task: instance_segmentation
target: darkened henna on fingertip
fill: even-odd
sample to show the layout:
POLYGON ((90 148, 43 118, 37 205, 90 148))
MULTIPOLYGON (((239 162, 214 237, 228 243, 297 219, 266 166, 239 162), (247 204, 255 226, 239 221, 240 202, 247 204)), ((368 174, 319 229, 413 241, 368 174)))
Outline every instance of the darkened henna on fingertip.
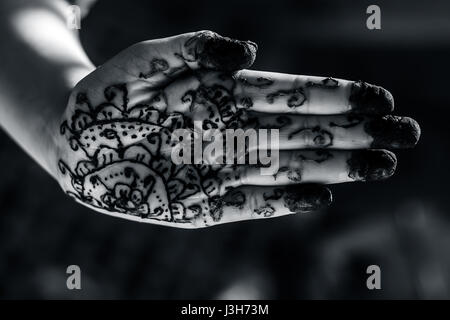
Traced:
POLYGON ((354 113, 367 114, 386 114, 392 112, 394 108, 394 100, 392 95, 388 91, 381 87, 369 84, 365 82, 361 81, 357 81, 352 84, 349 100, 352 110, 350 111, 354 113))
POLYGON ((373 118, 367 121, 363 129, 374 139, 370 146, 373 148, 387 148, 391 147, 396 148, 410 148, 416 145, 420 137, 420 128, 417 122, 411 118, 388 115, 380 118, 373 118))
POLYGON ((384 179, 392 176, 395 171, 397 162, 396 156, 392 152, 384 150, 360 150, 352 152, 350 159, 347 162, 349 174, 347 175, 354 180, 361 181, 371 181, 384 179))
MULTIPOLYGON (((216 33, 208 31, 198 33, 186 41, 185 46, 184 46, 187 53, 193 60, 206 68, 227 71, 233 71, 249 67, 254 61, 256 57, 257 45, 250 41, 241 41, 221 36, 216 33)), ((181 56, 186 59, 184 55, 181 56)))
POLYGON ((332 200, 331 192, 328 188, 312 185, 303 185, 305 186, 300 186, 295 189, 287 189, 284 199, 285 205, 291 212, 296 213, 307 212, 314 211, 322 207, 326 206, 330 204, 332 200))

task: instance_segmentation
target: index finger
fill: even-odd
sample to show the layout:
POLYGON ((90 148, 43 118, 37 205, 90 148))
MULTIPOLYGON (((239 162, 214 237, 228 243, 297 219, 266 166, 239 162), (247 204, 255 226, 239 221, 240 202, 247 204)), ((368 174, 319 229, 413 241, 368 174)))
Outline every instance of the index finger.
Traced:
POLYGON ((236 73, 236 90, 237 102, 240 107, 259 112, 326 115, 351 113, 368 114, 387 114, 393 111, 394 103, 392 95, 384 88, 361 81, 352 81, 327 77, 319 77, 287 74, 247 70, 243 70, 236 73))

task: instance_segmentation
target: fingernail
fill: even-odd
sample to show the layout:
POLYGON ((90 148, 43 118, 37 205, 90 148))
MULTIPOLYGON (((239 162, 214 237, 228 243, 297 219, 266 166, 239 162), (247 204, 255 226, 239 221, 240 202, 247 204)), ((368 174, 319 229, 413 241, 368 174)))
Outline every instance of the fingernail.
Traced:
POLYGON ((332 201, 332 196, 331 192, 328 188, 324 186, 314 185, 303 185, 287 190, 284 198, 285 206, 292 212, 299 213, 303 213, 317 210, 321 208, 329 205, 332 201))
POLYGON ((258 49, 258 45, 254 42, 249 40, 246 41, 245 41, 247 45, 251 47, 250 50, 253 51, 254 51, 255 55, 258 49))
POLYGON ((400 117, 388 115, 380 118, 374 118, 367 122, 364 127, 366 132, 374 139, 370 147, 377 148, 410 148, 416 145, 420 137, 421 132, 420 127, 414 119, 407 117, 400 117))
POLYGON ((354 180, 361 181, 370 181, 381 180, 392 176, 395 171, 397 162, 395 154, 386 150, 361 150, 352 152, 351 158, 347 161, 349 171, 348 176, 354 180))
POLYGON ((257 46, 254 42, 248 41, 243 41, 232 39, 227 37, 223 37, 217 34, 213 34, 209 33, 203 44, 201 62, 205 64, 208 68, 212 68, 225 71, 233 71, 250 67, 256 59, 257 46))
POLYGON ((368 114, 387 114, 393 111, 394 107, 394 99, 391 93, 383 88, 378 86, 373 85, 362 81, 357 81, 352 84, 351 92, 349 99, 353 113, 368 114))

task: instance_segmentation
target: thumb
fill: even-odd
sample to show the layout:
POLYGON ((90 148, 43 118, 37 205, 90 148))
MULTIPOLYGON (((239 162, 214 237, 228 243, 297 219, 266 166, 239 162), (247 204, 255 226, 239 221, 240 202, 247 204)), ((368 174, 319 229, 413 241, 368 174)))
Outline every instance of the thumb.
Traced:
POLYGON ((221 36, 216 33, 209 31, 199 31, 201 32, 190 33, 182 35, 177 40, 181 42, 182 56, 192 69, 203 68, 224 71, 235 71, 241 69, 249 68, 254 62, 256 57, 257 45, 250 41, 241 41, 221 36))
POLYGON ((220 36, 216 33, 209 31, 199 31, 179 35, 167 38, 146 41, 136 44, 133 49, 139 57, 141 62, 140 69, 141 78, 157 83, 174 77, 186 71, 191 70, 207 69, 211 70, 231 72, 250 67, 253 63, 256 57, 257 45, 249 41, 242 41, 220 36))

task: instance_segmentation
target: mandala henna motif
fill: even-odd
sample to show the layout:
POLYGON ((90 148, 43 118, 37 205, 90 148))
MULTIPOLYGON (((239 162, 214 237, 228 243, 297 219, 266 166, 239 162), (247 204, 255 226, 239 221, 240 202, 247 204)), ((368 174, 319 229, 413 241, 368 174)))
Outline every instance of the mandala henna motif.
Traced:
MULTIPOLYGON (((243 194, 236 200, 226 200, 217 196, 219 179, 215 177, 216 168, 202 165, 174 165, 170 157, 170 151, 173 146, 171 139, 174 129, 183 128, 194 130, 191 118, 180 113, 167 111, 167 100, 164 96, 164 92, 158 92, 145 104, 129 105, 128 91, 125 83, 107 87, 104 91, 105 102, 93 107, 84 93, 78 93, 75 100, 75 106, 71 117, 62 123, 60 131, 66 138, 73 151, 83 151, 83 157, 71 169, 63 159, 58 162, 61 174, 70 176, 72 189, 66 192, 80 201, 100 209, 127 214, 143 218, 174 222, 185 223, 201 218, 204 224, 220 221, 222 206, 227 205, 233 206, 242 205, 246 198, 243 194), (199 199, 207 199, 199 205, 199 199)), ((199 105, 208 112, 208 116, 202 121, 204 129, 232 127, 242 124, 242 113, 237 110, 234 98, 225 87, 217 85, 206 86, 202 85, 196 91, 188 91, 182 98, 182 102, 190 104, 189 110, 199 105)))
POLYGON ((138 105, 128 110, 127 86, 121 85, 116 85, 105 88, 104 95, 107 101, 94 108, 89 105, 86 99, 76 99, 75 111, 72 117, 61 125, 61 132, 70 142, 72 150, 82 149, 86 157, 79 161, 72 171, 62 159, 59 163, 60 169, 63 174, 68 173, 71 178, 73 189, 72 195, 84 202, 96 207, 110 211, 163 220, 172 220, 173 216, 170 206, 170 195, 166 190, 166 179, 170 176, 172 170, 170 161, 161 161, 161 147, 170 142, 170 126, 164 126, 170 117, 160 112, 156 100, 154 105, 142 106, 138 105), (161 169, 161 163, 165 163, 165 167, 161 169))

